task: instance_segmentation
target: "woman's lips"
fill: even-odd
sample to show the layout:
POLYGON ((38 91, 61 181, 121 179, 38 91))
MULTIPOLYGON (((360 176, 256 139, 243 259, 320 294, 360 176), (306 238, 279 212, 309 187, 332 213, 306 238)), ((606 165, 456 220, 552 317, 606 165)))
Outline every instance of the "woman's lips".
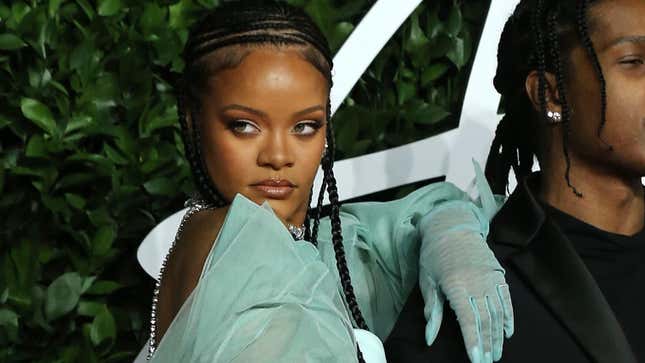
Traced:
POLYGON ((294 184, 286 180, 277 180, 271 179, 252 184, 251 187, 260 193, 260 194, 269 199, 275 199, 280 200, 287 199, 292 193, 296 187, 294 184))

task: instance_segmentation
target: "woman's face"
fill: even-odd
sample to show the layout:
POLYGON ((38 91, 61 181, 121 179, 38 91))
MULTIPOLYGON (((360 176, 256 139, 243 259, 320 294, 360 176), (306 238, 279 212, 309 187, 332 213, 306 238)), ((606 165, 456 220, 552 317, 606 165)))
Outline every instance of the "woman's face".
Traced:
POLYGON ((326 128, 326 110, 329 92, 329 84, 325 77, 295 49, 266 46, 252 49, 237 66, 217 71, 208 81, 208 86, 201 100, 202 110, 201 114, 202 148, 208 171, 216 187, 225 199, 231 201, 239 193, 259 204, 268 201, 276 213, 284 222, 298 225, 303 222, 307 211, 312 184, 324 151, 326 128))
POLYGON ((597 2, 589 13, 590 35, 599 58, 606 81, 607 107, 607 122, 600 139, 597 134, 601 120, 600 91, 599 82, 585 49, 581 47, 575 48, 571 54, 570 75, 568 86, 568 101, 572 108, 570 143, 570 152, 579 160, 584 160, 621 176, 639 177, 645 174, 645 0, 614 0, 597 2), (608 152, 608 144, 613 148, 613 152, 608 152))

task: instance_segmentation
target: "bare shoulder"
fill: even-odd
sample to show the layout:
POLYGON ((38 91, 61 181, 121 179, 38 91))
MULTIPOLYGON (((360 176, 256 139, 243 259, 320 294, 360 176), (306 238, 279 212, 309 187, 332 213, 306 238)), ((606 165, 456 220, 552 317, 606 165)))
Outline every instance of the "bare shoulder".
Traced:
POLYGON ((187 253, 192 261, 196 255, 205 254, 207 255, 211 248, 212 244, 217 236, 227 214, 229 208, 225 207, 224 208, 210 209, 204 210, 194 214, 190 218, 186 223, 182 234, 177 242, 175 249, 178 258, 187 253))
POLYGON ((197 284, 205 261, 214 244, 228 211, 228 207, 200 211, 191 216, 184 226, 182 234, 179 238, 172 253, 168 258, 161 285, 158 307, 158 332, 161 337, 185 301, 189 296, 197 284))

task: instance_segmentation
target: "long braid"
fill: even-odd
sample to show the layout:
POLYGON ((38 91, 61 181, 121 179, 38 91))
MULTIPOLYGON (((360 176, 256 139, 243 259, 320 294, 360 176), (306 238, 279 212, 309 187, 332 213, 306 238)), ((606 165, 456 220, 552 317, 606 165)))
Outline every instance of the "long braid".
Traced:
POLYGON ((540 111, 543 116, 545 116, 547 111, 546 90, 546 60, 544 40, 544 36, 541 24, 544 4, 543 0, 538 0, 538 3, 534 12, 533 29, 535 36, 538 70, 538 91, 539 95, 540 111))
MULTIPOLYGON (((517 75, 529 70, 518 69, 517 64, 527 64, 523 58, 521 62, 515 58, 518 53, 517 49, 534 48, 543 48, 537 44, 543 43, 539 20, 543 5, 543 1, 539 0, 535 7, 530 7, 524 3, 518 5, 514 15, 510 18, 503 30, 498 51, 498 67, 494 82, 496 88, 503 96, 502 103, 505 114, 497 126, 486 165, 485 172, 492 189, 495 193, 502 194, 507 193, 509 172, 512 168, 518 179, 530 173, 533 165, 534 144, 534 136, 527 124, 530 117, 530 103, 524 93, 524 83, 516 83, 512 81, 520 77, 517 75), (519 33, 517 29, 528 26, 531 30, 519 33)), ((529 52, 529 63, 545 63, 544 58, 533 52, 529 52), (543 61, 536 60, 538 57, 543 61)))
MULTIPOLYGON (((341 282, 345 295, 346 301, 349 307, 355 322, 359 328, 369 330, 366 323, 359 308, 351 282, 351 277, 347 266, 344 248, 343 247, 343 241, 340 217, 340 207, 336 182, 333 171, 333 153, 330 152, 324 157, 322 165, 327 183, 327 189, 331 206, 331 212, 330 217, 332 228, 332 240, 337 262, 337 267, 341 278, 341 282)), ((327 131, 330 148, 333 149, 333 132, 329 126, 327 131)))
MULTIPOLYGON (((326 179, 323 176, 323 180, 319 192, 317 200, 316 211, 316 215, 314 220, 314 224, 312 230, 312 242, 317 244, 317 237, 319 228, 320 220, 322 213, 322 209, 327 183, 326 179)), ((327 121, 328 119, 327 129, 331 128, 331 102, 332 101, 328 100, 327 105, 327 121)), ((325 136, 327 140, 323 157, 323 162, 325 156, 331 152, 329 145, 329 137, 325 136)), ((329 135, 329 130, 326 134, 329 135)), ((332 156, 332 163, 334 159, 332 156)))
MULTIPOLYGON (((311 239, 312 243, 317 243, 317 238, 319 229, 320 219, 322 215, 322 209, 324 198, 325 193, 327 185, 325 178, 323 178, 322 184, 320 188, 319 194, 317 200, 317 205, 315 211, 315 215, 312 230, 312 235, 311 239)), ((323 159, 324 161, 324 156, 323 159)))
POLYGON ((582 197, 582 195, 572 184, 570 178, 571 162, 568 150, 568 140, 571 132, 570 123, 570 108, 568 104, 565 83, 565 76, 561 57, 559 36, 556 31, 557 21, 557 15, 553 11, 547 18, 548 34, 550 42, 550 47, 551 56, 554 62, 556 81, 562 112, 562 125, 563 129, 562 136, 562 146, 566 164, 565 179, 568 186, 577 197, 582 197))
MULTIPOLYGON (((355 323, 359 329, 369 330, 356 299, 349 270, 347 266, 346 257, 344 248, 340 216, 340 212, 339 201, 335 177, 333 171, 333 153, 329 152, 323 158, 322 165, 327 186, 331 208, 330 218, 332 230, 332 242, 335 253, 336 264, 338 271, 346 302, 355 323)), ((333 131, 328 120, 327 138, 331 150, 333 147, 333 131)), ((364 358, 359 347, 357 345, 357 355, 360 363, 365 363, 364 358)))
POLYGON ((312 242, 312 236, 311 223, 312 213, 311 204, 313 193, 314 192, 310 192, 310 193, 307 206, 307 211, 304 222, 304 226, 305 230, 304 239, 308 241, 311 241, 314 246, 317 246, 317 240, 316 242, 312 242))
MULTIPOLYGON (((196 118, 191 117, 192 125, 189 126, 185 109, 185 101, 183 95, 178 95, 178 115, 182 132, 182 138, 185 148, 187 158, 201 198, 207 197, 210 204, 219 207, 224 205, 224 200, 216 189, 211 180, 204 173, 205 168, 201 154, 201 148, 194 145, 200 145, 201 135, 196 118)), ((195 112, 189 112, 194 116, 195 112)))
POLYGON ((576 19, 579 38, 583 45, 591 61, 599 81, 601 108, 601 121, 597 133, 598 138, 608 147, 609 151, 613 151, 613 146, 606 143, 602 136, 602 132, 606 123, 607 103, 606 86, 606 82, 600 61, 596 52, 589 34, 587 20, 587 14, 589 6, 589 0, 582 0, 578 2, 576 19))

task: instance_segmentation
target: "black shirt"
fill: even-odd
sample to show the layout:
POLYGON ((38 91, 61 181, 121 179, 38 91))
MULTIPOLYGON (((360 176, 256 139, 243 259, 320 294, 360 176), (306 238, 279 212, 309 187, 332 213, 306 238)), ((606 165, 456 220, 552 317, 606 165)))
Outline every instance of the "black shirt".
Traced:
POLYGON ((598 285, 622 327, 629 342, 638 360, 645 363, 645 229, 632 236, 621 235, 603 231, 578 219, 550 206, 543 204, 547 213, 556 223, 572 244, 598 285))

